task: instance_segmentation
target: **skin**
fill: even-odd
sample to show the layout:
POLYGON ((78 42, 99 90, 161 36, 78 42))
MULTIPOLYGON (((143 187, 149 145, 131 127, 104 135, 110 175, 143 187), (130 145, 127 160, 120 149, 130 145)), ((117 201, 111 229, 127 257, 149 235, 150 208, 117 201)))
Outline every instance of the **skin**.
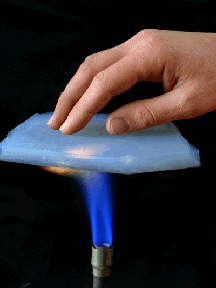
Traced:
POLYGON ((124 118, 129 125, 127 133, 144 129, 175 120, 194 118, 216 110, 216 33, 170 31, 153 29, 144 29, 125 42, 113 48, 93 54, 87 57, 65 88, 58 100, 53 116, 53 122, 48 125, 50 129, 57 130, 68 119, 68 126, 60 132, 70 135, 83 129, 89 122, 94 114, 98 113, 111 99, 129 89, 139 81, 163 82, 164 94, 149 99, 139 100, 122 106, 110 114, 106 123, 106 129, 113 136, 110 125, 112 119, 124 118))

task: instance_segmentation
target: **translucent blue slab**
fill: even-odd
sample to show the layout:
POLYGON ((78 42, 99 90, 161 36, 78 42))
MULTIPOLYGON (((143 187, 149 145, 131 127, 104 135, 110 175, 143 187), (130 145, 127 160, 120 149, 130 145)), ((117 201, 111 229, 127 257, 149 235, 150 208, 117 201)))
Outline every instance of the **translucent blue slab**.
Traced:
POLYGON ((52 166, 65 167, 73 169, 124 174, 128 175, 136 173, 171 170, 183 169, 191 167, 197 167, 201 165, 199 155, 199 151, 184 138, 176 127, 172 122, 159 125, 146 129, 120 135, 110 135, 106 129, 106 120, 110 114, 96 113, 89 123, 80 131, 71 135, 65 135, 58 130, 51 130, 46 123, 54 112, 50 112, 42 114, 35 114, 8 133, 8 135, 0 144, 0 160, 5 161, 23 163, 41 166, 52 166))

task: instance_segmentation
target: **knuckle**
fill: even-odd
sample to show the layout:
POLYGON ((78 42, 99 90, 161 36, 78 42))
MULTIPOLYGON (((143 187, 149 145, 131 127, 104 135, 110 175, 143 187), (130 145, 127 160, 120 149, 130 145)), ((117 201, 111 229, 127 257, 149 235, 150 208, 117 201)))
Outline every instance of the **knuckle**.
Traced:
POLYGON ((160 30, 152 29, 143 29, 145 30, 141 30, 137 35, 139 40, 137 45, 133 48, 131 48, 137 52, 138 52, 139 56, 143 57, 143 51, 147 52, 146 53, 150 52, 152 55, 152 53, 156 53, 159 56, 161 52, 165 53, 164 44, 163 38, 159 35, 161 35, 160 30))
POLYGON ((93 84, 96 86, 100 86, 104 87, 105 78, 105 74, 104 71, 102 71, 98 73, 93 79, 93 84))
POLYGON ((89 64, 87 65, 92 65, 92 62, 94 62, 96 55, 96 53, 94 53, 86 57, 84 63, 89 64))
POLYGON ((95 52, 94 54, 87 56, 82 64, 80 65, 79 70, 80 71, 86 73, 92 73, 94 65, 95 57, 95 52))
POLYGON ((153 29, 146 29, 142 30, 137 34, 152 42, 156 40, 158 38, 159 34, 159 30, 153 29))
POLYGON ((143 126, 147 127, 145 128, 151 127, 155 125, 156 125, 154 117, 152 113, 147 107, 144 103, 141 103, 141 105, 139 105, 135 108, 134 115, 134 119, 135 123, 138 128, 143 129, 143 126))
POLYGON ((151 36, 156 33, 154 32, 157 30, 153 29, 144 29, 139 32, 143 34, 146 36, 151 36))

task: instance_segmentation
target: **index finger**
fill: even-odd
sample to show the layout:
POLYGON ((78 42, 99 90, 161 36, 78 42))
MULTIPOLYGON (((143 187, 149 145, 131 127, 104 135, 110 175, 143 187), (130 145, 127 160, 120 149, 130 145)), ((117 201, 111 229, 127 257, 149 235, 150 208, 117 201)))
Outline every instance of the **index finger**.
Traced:
POLYGON ((104 107, 111 99, 111 98, 124 92, 132 87, 138 81, 139 77, 139 69, 137 64, 133 55, 129 55, 121 59, 106 69, 98 73, 94 78, 90 86, 83 95, 78 102, 73 108, 69 115, 67 120, 64 124, 67 122, 67 126, 65 128, 62 132, 67 135, 70 135, 79 131, 84 128, 94 115, 104 107))
POLYGON ((122 44, 113 48, 103 51, 98 52, 86 57, 85 61, 81 64, 76 74, 71 78, 70 82, 66 85, 65 89, 59 98, 55 109, 53 115, 53 122, 49 126, 51 129, 56 130, 63 124, 71 111, 76 104, 83 95, 90 85, 94 77, 101 71, 105 69, 123 57, 124 50, 121 48, 122 44))

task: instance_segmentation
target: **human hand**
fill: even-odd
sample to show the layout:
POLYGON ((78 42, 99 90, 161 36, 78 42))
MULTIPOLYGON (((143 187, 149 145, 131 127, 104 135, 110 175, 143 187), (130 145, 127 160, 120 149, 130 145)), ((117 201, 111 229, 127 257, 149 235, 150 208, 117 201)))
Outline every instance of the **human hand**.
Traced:
POLYGON ((164 94, 153 98, 135 101, 122 106, 111 113, 107 119, 106 126, 107 131, 112 135, 132 132, 144 129, 175 120, 194 118, 216 110, 216 33, 170 31, 164 30, 146 29, 141 31, 125 42, 111 49, 92 54, 86 58, 70 81, 66 86, 64 91, 59 98, 53 116, 53 122, 48 126, 55 131, 67 120, 67 125, 62 132, 66 135, 70 135, 83 129, 89 122, 94 114, 98 113, 112 98, 126 91, 139 81, 163 82, 164 94), (110 123, 114 119, 125 119, 128 126, 127 130, 119 132, 120 120, 112 125, 116 133, 112 132, 110 123))

